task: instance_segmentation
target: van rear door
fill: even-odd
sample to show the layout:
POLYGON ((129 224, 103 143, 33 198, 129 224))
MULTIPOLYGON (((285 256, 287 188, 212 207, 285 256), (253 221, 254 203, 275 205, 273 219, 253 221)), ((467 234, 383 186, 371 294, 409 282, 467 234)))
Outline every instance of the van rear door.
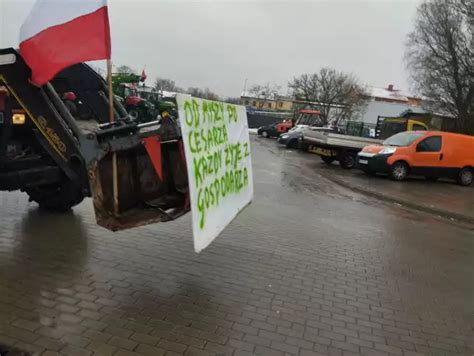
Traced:
POLYGON ((440 167, 442 166, 444 157, 442 149, 443 149, 443 140, 441 136, 437 135, 433 136, 430 136, 423 139, 416 144, 416 149, 413 155, 412 164, 412 170, 414 174, 418 174, 426 176, 438 176, 441 174, 440 167))

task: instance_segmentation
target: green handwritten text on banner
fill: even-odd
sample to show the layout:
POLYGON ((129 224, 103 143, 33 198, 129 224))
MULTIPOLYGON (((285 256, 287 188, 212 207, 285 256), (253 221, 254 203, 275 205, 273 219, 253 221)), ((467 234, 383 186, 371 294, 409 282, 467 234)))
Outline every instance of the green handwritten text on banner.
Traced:
POLYGON ((190 190, 194 243, 196 251, 202 250, 228 225, 243 208, 249 204, 253 196, 253 189, 249 139, 246 113, 244 107, 220 102, 205 100, 179 95, 177 100, 185 150, 190 190))

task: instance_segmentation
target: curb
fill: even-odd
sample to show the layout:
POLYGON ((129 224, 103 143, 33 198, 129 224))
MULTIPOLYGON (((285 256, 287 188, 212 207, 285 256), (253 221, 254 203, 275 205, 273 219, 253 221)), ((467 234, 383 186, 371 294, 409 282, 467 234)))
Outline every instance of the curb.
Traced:
POLYGON ((337 184, 343 187, 365 195, 369 196, 388 202, 398 204, 402 206, 421 211, 448 219, 466 223, 474 225, 474 217, 468 216, 461 214, 451 212, 441 209, 424 205, 418 204, 405 200, 394 197, 381 193, 365 189, 359 186, 351 184, 337 177, 319 171, 318 173, 322 175, 325 178, 332 181, 337 184))

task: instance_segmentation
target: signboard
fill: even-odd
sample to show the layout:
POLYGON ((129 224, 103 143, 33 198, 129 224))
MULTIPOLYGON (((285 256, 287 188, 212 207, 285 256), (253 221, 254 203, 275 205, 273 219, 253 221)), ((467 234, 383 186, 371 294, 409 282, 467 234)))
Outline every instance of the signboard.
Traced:
POLYGON ((221 102, 200 99, 185 95, 177 95, 177 101, 186 159, 189 183, 194 245, 195 251, 199 252, 208 246, 224 229, 253 199, 253 183, 248 126, 245 107, 221 102))

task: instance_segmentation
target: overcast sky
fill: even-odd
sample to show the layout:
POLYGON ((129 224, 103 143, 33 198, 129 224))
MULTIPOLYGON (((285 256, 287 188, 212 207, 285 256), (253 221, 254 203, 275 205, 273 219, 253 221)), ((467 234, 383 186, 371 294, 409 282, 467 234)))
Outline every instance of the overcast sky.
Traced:
MULTIPOLYGON (((368 85, 381 86, 393 83, 396 88, 410 89, 408 77, 403 61, 404 42, 413 25, 418 0, 392 1, 385 0, 361 1, 357 0, 297 1, 257 1, 213 1, 109 0, 113 50, 112 59, 115 65, 127 64, 139 71, 145 66, 150 86, 156 77, 170 78, 183 87, 207 87, 221 95, 239 96, 248 77, 247 87, 257 83, 274 82, 286 88, 287 81, 298 74, 314 72, 326 66, 353 73, 368 85)), ((18 46, 19 28, 32 7, 34 0, 0 0, 0 47, 18 46)), ((59 0, 63 5, 67 0, 59 0)))

